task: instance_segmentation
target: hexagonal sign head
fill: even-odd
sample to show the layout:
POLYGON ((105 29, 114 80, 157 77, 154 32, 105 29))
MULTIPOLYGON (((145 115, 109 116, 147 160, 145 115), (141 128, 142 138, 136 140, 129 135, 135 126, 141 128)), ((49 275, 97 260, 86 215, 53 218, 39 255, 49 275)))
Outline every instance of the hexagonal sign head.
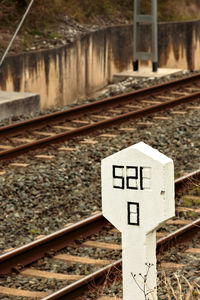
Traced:
POLYGON ((174 216, 175 212, 174 193, 174 167, 171 159, 144 143, 140 142, 108 157, 102 160, 102 204, 103 214, 120 232, 139 231, 146 234, 151 231, 155 230, 165 221, 174 216))

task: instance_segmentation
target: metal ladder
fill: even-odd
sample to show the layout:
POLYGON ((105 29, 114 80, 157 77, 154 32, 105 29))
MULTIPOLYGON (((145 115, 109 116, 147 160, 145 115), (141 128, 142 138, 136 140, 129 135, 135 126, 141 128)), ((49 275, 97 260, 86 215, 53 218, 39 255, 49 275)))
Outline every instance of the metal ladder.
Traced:
POLYGON ((134 32, 133 63, 133 70, 138 72, 139 66, 138 60, 151 60, 152 62, 152 70, 153 72, 157 72, 158 66, 158 39, 157 18, 157 0, 151 0, 151 7, 152 7, 151 11, 152 11, 150 15, 141 14, 141 6, 140 4, 141 0, 134 0, 134 32), (139 51, 139 29, 141 24, 139 23, 143 23, 152 25, 152 41, 151 46, 152 52, 147 52, 139 51))

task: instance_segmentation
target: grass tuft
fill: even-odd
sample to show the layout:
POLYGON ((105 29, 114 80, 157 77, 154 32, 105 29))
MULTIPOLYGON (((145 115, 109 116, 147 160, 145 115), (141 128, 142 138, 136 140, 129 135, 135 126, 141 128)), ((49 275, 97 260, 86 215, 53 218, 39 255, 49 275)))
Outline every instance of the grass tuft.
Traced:
POLYGON ((189 282, 187 278, 183 275, 179 276, 175 273, 174 273, 172 278, 171 279, 167 278, 165 272, 162 277, 162 289, 166 290, 166 295, 168 300, 196 300, 200 299, 200 287, 195 281, 191 283, 189 282), (175 279, 175 283, 174 281, 173 279, 175 279))

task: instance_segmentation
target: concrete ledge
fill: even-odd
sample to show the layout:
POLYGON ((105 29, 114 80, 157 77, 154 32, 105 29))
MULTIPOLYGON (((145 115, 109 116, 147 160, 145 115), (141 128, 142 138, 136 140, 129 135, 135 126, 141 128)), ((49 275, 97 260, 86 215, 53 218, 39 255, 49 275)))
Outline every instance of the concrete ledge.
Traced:
POLYGON ((142 67, 138 70, 140 71, 134 71, 130 70, 119 73, 114 74, 113 78, 113 82, 118 82, 130 77, 135 78, 160 78, 170 75, 178 74, 184 70, 179 69, 165 68, 159 68, 157 72, 152 72, 152 69, 150 68, 144 68, 142 67))
POLYGON ((40 109, 40 95, 38 94, 27 93, 19 92, 14 92, 0 91, 0 120, 1 120, 15 116, 26 115, 34 112, 38 112, 40 109))

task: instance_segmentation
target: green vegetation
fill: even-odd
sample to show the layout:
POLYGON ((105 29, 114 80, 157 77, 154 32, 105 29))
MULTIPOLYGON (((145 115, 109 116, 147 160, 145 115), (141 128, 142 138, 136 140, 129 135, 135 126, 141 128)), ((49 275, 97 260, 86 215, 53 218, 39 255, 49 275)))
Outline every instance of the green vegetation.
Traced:
POLYGON ((62 37, 58 34, 53 32, 51 32, 49 36, 50 39, 58 39, 62 37))
POLYGON ((30 230, 30 234, 33 235, 39 234, 38 230, 37 230, 33 228, 33 229, 30 230))
POLYGON ((199 186, 195 186, 192 190, 189 191, 188 195, 183 196, 183 203, 186 207, 190 207, 194 206, 199 207, 200 201, 200 188, 199 186))
MULTIPOLYGON (((60 33, 59 28, 67 25, 62 17, 67 15, 74 19, 78 22, 84 24, 108 25, 133 23, 133 6, 134 0, 35 0, 31 9, 9 53, 14 53, 36 49, 35 45, 48 41, 57 40, 64 37, 60 37, 60 33)), ((27 7, 31 0, 0 0, 0 55, 2 55, 15 31, 27 7)), ((158 0, 158 21, 178 21, 194 19, 200 17, 200 0, 158 0)), ((151 0, 141 0, 142 13, 148 13, 151 9, 151 0)))
POLYGON ((66 9, 69 14, 79 22, 83 22, 94 23, 96 18, 100 17, 109 19, 115 22, 115 21, 121 19, 119 18, 125 19, 129 21, 132 19, 133 1, 131 0, 95 0, 97 1, 91 0, 76 0, 78 1, 70 0, 64 0, 65 4, 67 4, 66 9))
MULTIPOLYGON (((109 20, 115 23, 120 22, 120 20, 131 22, 133 13, 133 0, 42 0, 35 0, 35 1, 23 28, 29 29, 36 28, 39 30, 46 28, 51 23, 56 23, 60 16, 64 14, 68 14, 79 22, 88 23, 97 23, 101 18, 109 20)), ((160 21, 186 20, 199 17, 200 7, 200 0, 158 0, 158 17, 160 21)), ((12 27, 16 27, 16 25, 23 14, 30 0, 0 0, 0 25, 12 27)), ((144 14, 149 11, 151 7, 151 0, 141 0, 144 14)))
POLYGON ((198 207, 200 203, 200 197, 192 196, 187 195, 189 196, 184 196, 183 199, 184 205, 187 207, 197 206, 198 207))
MULTIPOLYGON (((63 12, 61 4, 63 0, 46 0, 42 1, 36 0, 33 5, 25 22, 25 26, 22 27, 26 29, 33 29, 37 28, 37 30, 44 28, 53 20, 57 21, 58 16, 63 12)), ((21 18, 25 12, 25 10, 31 0, 0 0, 0 26, 8 25, 11 30, 13 26, 15 28, 21 18)))

